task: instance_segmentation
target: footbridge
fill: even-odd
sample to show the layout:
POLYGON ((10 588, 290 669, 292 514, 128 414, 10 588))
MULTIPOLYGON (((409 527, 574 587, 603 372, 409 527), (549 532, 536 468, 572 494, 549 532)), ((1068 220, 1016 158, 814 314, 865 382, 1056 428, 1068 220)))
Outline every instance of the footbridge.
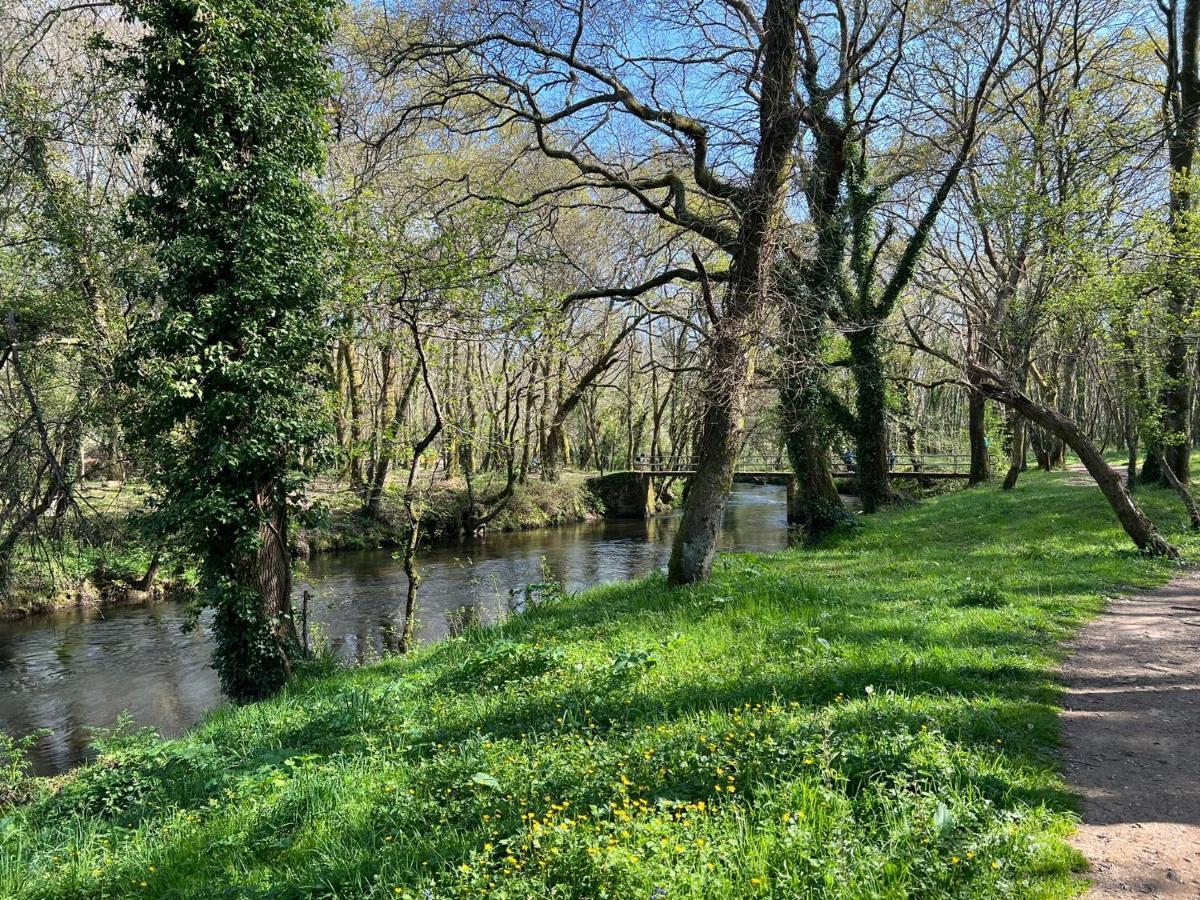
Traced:
MULTIPOLYGON (((612 473, 593 480, 594 490, 603 494, 612 515, 639 518, 654 515, 657 510, 658 485, 665 480, 690 478, 696 470, 696 460, 689 456, 637 457, 632 469, 612 473)), ((925 481, 945 479, 965 479, 969 478, 970 458, 967 454, 941 453, 893 454, 889 461, 889 478, 925 481)), ((777 484, 786 486, 788 497, 788 519, 794 521, 795 477, 784 457, 740 456, 733 475, 735 483, 777 484)), ((853 458, 848 455, 844 457, 830 457, 833 476, 839 479, 852 479, 857 475, 853 458)))

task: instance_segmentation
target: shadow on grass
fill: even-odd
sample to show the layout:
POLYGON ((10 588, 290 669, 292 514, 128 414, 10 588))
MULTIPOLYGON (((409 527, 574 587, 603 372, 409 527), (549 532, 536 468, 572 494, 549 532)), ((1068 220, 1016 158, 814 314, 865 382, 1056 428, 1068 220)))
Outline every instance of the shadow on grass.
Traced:
MULTIPOLYGON (((895 513, 888 532, 877 521, 826 536, 814 546, 769 557, 734 557, 721 566, 711 585, 669 590, 660 577, 592 590, 430 649, 417 656, 294 686, 274 703, 201 729, 201 738, 238 751, 223 754, 219 768, 174 756, 168 763, 139 762, 145 775, 170 783, 173 808, 202 811, 239 778, 266 777, 291 753, 335 757, 339 768, 324 786, 311 786, 264 809, 236 840, 207 849, 213 865, 299 867, 293 847, 308 826, 338 810, 337 780, 356 772, 368 783, 381 758, 421 779, 428 795, 454 797, 432 806, 379 795, 357 821, 342 824, 337 844, 354 852, 304 862, 304 882, 352 892, 393 854, 409 854, 406 869, 458 861, 483 835, 479 803, 458 796, 476 769, 481 741, 507 741, 532 755, 536 744, 585 738, 637 763, 636 742, 647 726, 700 727, 730 720, 749 706, 783 704, 796 719, 783 751, 745 750, 738 768, 760 766, 760 786, 818 779, 847 798, 868 792, 935 790, 950 785, 983 798, 1000 810, 1043 807, 1065 813, 1076 805, 1057 777, 1057 706, 1062 690, 1049 666, 1059 637, 1124 577, 1149 577, 1151 565, 1110 551, 1115 531, 1095 497, 1047 480, 1031 481, 1025 494, 957 494, 895 513), (477 693, 452 673, 500 639, 523 643, 553 642, 569 652, 547 673, 515 677, 496 691, 477 693), (613 657, 644 645, 663 658, 659 666, 626 681, 614 677, 613 657), (996 608, 963 607, 956 600, 967 578, 988 579, 1003 595, 996 608), (1011 521, 1011 512, 1032 499, 1057 503, 1055 520, 1011 521), (655 646, 681 628, 686 665, 655 646), (1050 547, 1065 527, 1084 545, 1077 552, 1050 547), (1047 548, 1015 562, 1003 543, 1047 548), (820 774, 809 768, 811 746, 827 750, 820 774), (382 829, 403 836, 387 848, 378 843, 382 829)), ((538 789, 584 808, 604 808, 620 794, 613 772, 591 773, 566 764, 538 781, 538 789)), ((700 800, 719 807, 710 772, 646 769, 639 775, 639 791, 648 800, 700 800)), ((164 794, 154 793, 127 803, 122 814, 131 823, 160 814, 164 794)), ((500 803, 503 828, 517 830, 516 811, 500 803)), ((166 845, 182 866, 195 847, 166 845)), ((744 785, 749 805, 757 801, 753 778, 744 785)), ((518 763, 505 777, 528 775, 518 763)))

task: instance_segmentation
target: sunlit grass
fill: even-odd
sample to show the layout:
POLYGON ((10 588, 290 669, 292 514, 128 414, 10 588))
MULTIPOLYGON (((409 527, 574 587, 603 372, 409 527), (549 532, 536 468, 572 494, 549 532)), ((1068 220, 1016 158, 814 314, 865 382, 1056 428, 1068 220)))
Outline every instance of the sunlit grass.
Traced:
MULTIPOLYGON (((549 604, 508 623, 360 670, 308 676, 272 702, 219 711, 186 738, 163 743, 141 735, 113 741, 101 759, 0 823, 0 897, 405 897, 410 898, 1063 897, 1079 889, 1081 860, 1063 843, 1073 824, 1073 800, 1061 778, 1056 750, 1059 644, 1116 593, 1162 583, 1173 568, 1133 553, 1097 492, 1065 483, 1065 476, 1030 473, 1014 493, 975 488, 886 513, 809 549, 725 558, 711 585, 671 591, 657 578, 596 589, 549 604)), ((1172 538, 1196 553, 1173 494, 1146 489, 1141 498, 1172 538)))

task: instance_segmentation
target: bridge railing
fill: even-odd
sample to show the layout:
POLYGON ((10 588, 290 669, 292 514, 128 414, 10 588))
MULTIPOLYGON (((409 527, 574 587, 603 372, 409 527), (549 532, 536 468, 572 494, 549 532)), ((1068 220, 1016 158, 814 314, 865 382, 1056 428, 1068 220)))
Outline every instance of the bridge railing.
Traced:
MULTIPOLYGON (((896 453, 889 458, 889 472, 894 475, 917 474, 967 474, 970 470, 970 453, 920 453, 915 455, 896 453)), ((696 467, 696 460, 689 456, 666 455, 662 456, 644 456, 635 458, 633 469, 640 472, 652 473, 692 473, 696 467)), ((790 472, 790 463, 782 454, 775 457, 740 457, 737 463, 736 471, 744 473, 790 472)), ((835 475, 851 474, 858 468, 854 460, 831 455, 831 464, 835 475)))
MULTIPOLYGON (((682 456, 660 456, 658 457, 636 457, 633 466, 634 471, 653 473, 664 472, 690 473, 694 471, 697 463, 694 458, 682 456)), ((737 464, 737 472, 783 472, 791 469, 786 457, 781 456, 776 458, 756 458, 740 457, 737 464)))
MULTIPOLYGON (((970 472, 971 458, 970 453, 922 453, 914 455, 902 453, 894 453, 889 460, 889 472, 896 475, 909 474, 966 474, 970 472)), ((844 460, 835 458, 834 465, 835 471, 845 471, 849 468, 844 460)))

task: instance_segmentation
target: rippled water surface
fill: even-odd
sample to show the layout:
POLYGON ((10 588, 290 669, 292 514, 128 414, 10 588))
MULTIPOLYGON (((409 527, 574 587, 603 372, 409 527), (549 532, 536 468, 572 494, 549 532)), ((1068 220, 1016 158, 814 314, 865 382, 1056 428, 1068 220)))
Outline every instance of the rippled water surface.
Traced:
MULTIPOLYGON (((84 758, 92 726, 110 727, 124 709, 139 723, 170 735, 181 733, 221 700, 218 682, 210 664, 210 638, 204 626, 191 633, 183 633, 184 609, 175 603, 82 609, 0 624, 0 727, 17 736, 45 727, 53 732, 37 744, 33 763, 40 773, 61 773, 84 758)), ((644 521, 609 520, 528 532, 504 534, 423 548, 419 559, 422 577, 417 627, 420 640, 435 640, 446 633, 449 620, 470 605, 485 622, 506 610, 509 592, 551 576, 571 589, 646 574, 665 564, 678 518, 673 516, 644 521)), ((400 627, 406 583, 400 563, 389 550, 319 555, 312 562, 306 586, 312 596, 309 619, 335 652, 347 660, 362 661, 388 651, 400 627)), ((782 549, 787 543, 785 495, 782 487, 738 485, 732 493, 725 520, 724 549, 766 551, 782 549)))

